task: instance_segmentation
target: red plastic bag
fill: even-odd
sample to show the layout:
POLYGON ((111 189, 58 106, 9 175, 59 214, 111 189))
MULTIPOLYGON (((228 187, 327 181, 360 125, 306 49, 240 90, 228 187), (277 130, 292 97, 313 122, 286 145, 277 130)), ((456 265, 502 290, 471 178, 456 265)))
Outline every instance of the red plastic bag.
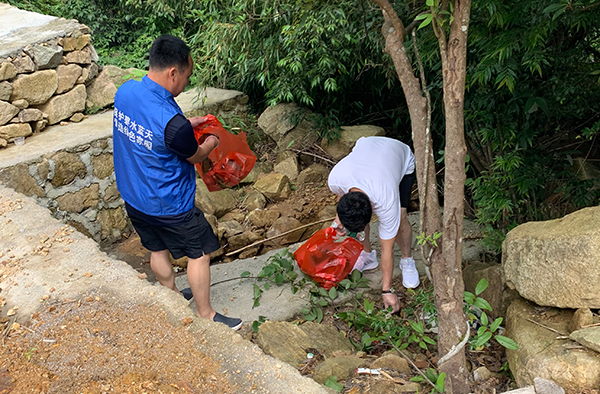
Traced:
POLYGON ((320 286, 328 290, 335 285, 345 279, 352 270, 363 248, 363 246, 356 240, 352 238, 347 238, 343 241, 339 242, 334 239, 335 229, 330 227, 318 231, 299 248, 294 254, 296 260, 301 271, 313 278, 320 286))
POLYGON ((246 135, 243 131, 237 135, 232 134, 225 130, 217 118, 213 115, 209 115, 205 116, 206 122, 194 128, 195 136, 199 143, 202 144, 208 135, 216 135, 219 139, 219 146, 212 151, 204 162, 196 164, 197 171, 201 176, 209 191, 216 191, 238 185, 251 171, 256 162, 256 157, 249 147, 246 139, 246 135))

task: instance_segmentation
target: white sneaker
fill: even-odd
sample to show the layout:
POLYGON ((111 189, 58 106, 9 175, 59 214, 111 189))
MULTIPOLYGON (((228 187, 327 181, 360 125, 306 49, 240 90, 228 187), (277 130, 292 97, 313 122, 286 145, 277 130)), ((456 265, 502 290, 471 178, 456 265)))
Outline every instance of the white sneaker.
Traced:
POLYGON ((402 271, 403 286, 408 289, 412 288, 416 288, 420 283, 419 274, 416 268, 414 259, 411 257, 401 259, 400 263, 400 267, 402 271))
POLYGON ((377 260, 376 252, 377 251, 373 250, 369 253, 363 252, 362 250, 354 266, 354 269, 362 272, 366 270, 371 270, 376 268, 380 265, 377 260))

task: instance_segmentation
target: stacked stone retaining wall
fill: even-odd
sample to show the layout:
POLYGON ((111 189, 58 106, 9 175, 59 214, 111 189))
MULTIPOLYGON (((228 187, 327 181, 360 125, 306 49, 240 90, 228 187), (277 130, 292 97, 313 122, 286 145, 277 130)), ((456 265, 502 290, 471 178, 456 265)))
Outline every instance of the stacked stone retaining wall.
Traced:
POLYGON ((7 28, 0 32, 0 41, 4 44, 0 51, 0 148, 4 148, 17 137, 28 137, 35 133, 43 131, 47 125, 51 125, 66 121, 80 122, 84 117, 84 110, 97 110, 112 104, 116 90, 108 75, 104 76, 98 74, 101 70, 97 63, 98 57, 91 43, 90 31, 88 27, 75 21, 45 16, 20 10, 0 3, 0 24, 15 24, 14 29, 7 28), (33 21, 41 20, 40 26, 30 27, 18 25, 18 17, 29 18, 33 21))
POLYGON ((47 207, 55 218, 63 220, 99 243, 119 241, 123 234, 130 233, 130 224, 126 219, 123 203, 116 186, 113 166, 112 145, 112 138, 103 138, 84 145, 77 146, 55 153, 44 155, 35 160, 0 170, 0 182, 9 185, 17 191, 35 198, 40 205, 47 207))

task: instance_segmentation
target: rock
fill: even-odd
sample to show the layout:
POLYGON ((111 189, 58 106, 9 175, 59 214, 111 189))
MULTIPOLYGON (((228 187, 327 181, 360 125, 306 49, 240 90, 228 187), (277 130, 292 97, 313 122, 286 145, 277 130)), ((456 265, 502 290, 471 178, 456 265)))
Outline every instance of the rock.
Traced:
POLYGON ((508 286, 517 290, 522 297, 544 306, 553 306, 561 308, 587 308, 596 309, 600 308, 600 271, 597 266, 600 259, 600 207, 583 208, 560 219, 547 221, 526 223, 518 226, 509 232, 503 244, 502 264, 508 286))
POLYGON ((96 63, 92 63, 92 64, 88 66, 83 68, 81 76, 79 77, 76 83, 79 84, 83 84, 87 85, 94 80, 98 74, 99 68, 97 64, 96 63))
POLYGON ((358 139, 362 137, 375 136, 385 136, 385 130, 381 127, 370 125, 360 125, 358 126, 344 126, 341 131, 339 140, 334 143, 330 143, 325 139, 322 140, 321 147, 330 155, 335 159, 339 160, 346 156, 350 153, 358 139))
POLYGON ((62 63, 63 52, 62 48, 56 45, 42 45, 38 44, 32 46, 28 48, 26 47, 24 51, 32 58, 35 64, 39 70, 48 69, 54 69, 62 63))
POLYGON ((238 209, 234 209, 221 217, 221 221, 226 221, 233 220, 238 222, 239 223, 244 223, 246 215, 238 209))
POLYGON ((117 200, 120 196, 120 194, 117 187, 116 182, 112 182, 106 189, 104 193, 104 201, 109 202, 111 202, 117 200))
POLYGON ((72 193, 66 193, 56 198, 57 205, 62 211, 79 213, 88 208, 95 208, 98 206, 99 198, 99 183, 94 183, 89 186, 72 193))
POLYGON ((8 145, 8 141, 2 138, 0 138, 0 148, 4 148, 8 145))
POLYGON ((122 231, 127 227, 128 223, 123 212, 123 208, 117 208, 113 209, 104 209, 99 212, 97 219, 101 226, 101 240, 110 240, 114 241, 121 238, 122 231))
POLYGON ((56 94, 61 94, 70 90, 75 84, 78 80, 82 74, 82 69, 79 65, 75 64, 69 64, 67 65, 59 65, 56 69, 58 80, 58 85, 57 89, 56 94))
POLYGON ((0 126, 0 138, 6 139, 7 141, 12 142, 15 137, 26 137, 31 135, 32 131, 31 126, 27 123, 16 123, 18 124, 13 124, 2 126, 0 126))
POLYGON ((12 90, 13 90, 12 84, 7 81, 3 81, 1 82, 0 83, 0 100, 3 101, 8 101, 10 98, 12 94, 12 90))
POLYGON ((66 52, 74 51, 83 49, 86 45, 90 44, 91 40, 91 36, 88 34, 72 34, 74 35, 64 37, 63 42, 62 40, 63 51, 66 52))
POLYGON ((39 110, 34 108, 28 108, 21 110, 17 116, 19 123, 35 122, 43 120, 43 116, 42 111, 39 110))
POLYGON ((308 110, 300 107, 293 103, 281 103, 273 107, 267 108, 260 116, 258 120, 259 127, 276 142, 280 150, 284 150, 289 148, 290 144, 296 149, 301 149, 309 146, 315 143, 319 138, 316 125, 309 120, 312 113, 308 110))
POLYGON ((205 218, 210 225, 214 234, 216 234, 218 233, 217 228, 218 230, 218 220, 216 216, 211 214, 204 213, 205 218))
POLYGON ((113 104, 114 103, 114 99, 117 89, 115 85, 111 80, 108 72, 103 70, 87 87, 87 97, 86 108, 103 108, 113 104))
POLYGON ((48 176, 50 172, 50 164, 47 159, 44 158, 41 162, 37 164, 37 171, 40 178, 44 183, 48 178, 48 176))
POLYGON ((420 384, 413 382, 407 382, 406 384, 400 385, 389 381, 381 380, 377 380, 371 384, 369 389, 368 394, 394 394, 414 392, 419 393, 427 392, 422 389, 420 384))
POLYGON ((35 195, 42 198, 45 194, 44 189, 38 185, 35 179, 29 174, 28 165, 24 164, 18 164, 18 165, 1 170, 0 171, 0 181, 6 185, 10 185, 16 192, 31 196, 35 195))
POLYGON ((100 179, 108 177, 114 173, 113 157, 112 154, 105 153, 97 156, 91 157, 91 161, 93 165, 94 169, 94 175, 100 179))
POLYGON ((14 64, 13 64, 9 62, 4 62, 0 63, 0 81, 2 81, 14 78, 17 74, 17 69, 14 64))
POLYGON ((409 365, 407 360, 397 355, 389 354, 378 358, 371 364, 371 368, 375 369, 380 368, 387 370, 395 370, 402 373, 407 374, 411 374, 411 369, 409 365))
POLYGON ((497 373, 492 372, 487 368, 485 366, 477 368, 473 372, 473 377, 474 381, 476 381, 480 382, 485 381, 491 378, 499 378, 497 379, 502 380, 504 379, 504 375, 497 373))
POLYGON ((251 190, 248 194, 243 200, 241 204, 242 208, 250 211, 258 209, 263 209, 266 205, 266 199, 263 194, 256 190, 251 190))
POLYGON ((244 232, 244 229, 242 225, 236 221, 227 221, 225 222, 219 222, 218 226, 219 230, 219 232, 222 231, 225 236, 227 238, 240 234, 244 232))
POLYGON ((275 201, 279 201, 288 198, 292 191, 289 182, 289 178, 283 174, 272 173, 261 178, 254 183, 254 188, 270 200, 275 201))
POLYGON ((46 103, 55 93, 58 85, 57 75, 55 70, 46 70, 42 71, 39 71, 32 74, 24 75, 18 75, 13 82, 13 91, 11 97, 11 101, 22 99, 24 99, 31 105, 38 105, 46 103))
POLYGON ((48 123, 52 125, 69 118, 75 113, 85 111, 86 96, 87 98, 86 90, 84 85, 78 85, 74 88, 66 93, 52 97, 47 103, 39 108, 48 115, 48 123))
POLYGON ((571 321, 568 328, 569 332, 573 332, 579 330, 584 326, 593 324, 593 315, 590 309, 586 308, 580 308, 575 312, 571 321))
POLYGON ((257 161, 254 166, 250 172, 239 184, 251 184, 255 182, 261 175, 266 174, 272 171, 272 167, 269 163, 257 161))
POLYGON ((324 384, 327 379, 331 376, 335 376, 338 382, 344 381, 349 377, 353 375, 356 369, 367 364, 365 360, 356 356, 343 356, 337 357, 328 358, 316 367, 312 378, 320 384, 324 384))
POLYGON ((48 124, 48 121, 46 120, 43 120, 35 122, 33 129, 34 132, 40 132, 44 130, 48 124))
POLYGON ((291 180, 295 180, 298 176, 299 172, 299 168, 298 159, 296 154, 290 151, 283 151, 277 156, 276 163, 273 170, 277 173, 285 175, 291 180))
POLYGON ((580 389, 600 386, 600 358, 595 352, 574 350, 565 345, 565 341, 555 339, 559 334, 531 322, 527 319, 534 320, 546 326, 563 333, 567 333, 567 327, 572 318, 573 312, 569 310, 557 310, 550 316, 540 315, 536 310, 539 306, 520 299, 513 302, 507 310, 505 335, 514 340, 519 346, 518 350, 505 350, 509 366, 518 386, 521 387, 534 384, 534 378, 539 377, 551 380, 568 390, 578 391, 580 389))
POLYGON ((73 63, 83 65, 88 65, 92 63, 91 56, 91 51, 89 46, 85 47, 85 48, 66 53, 64 56, 66 60, 69 64, 73 63))
POLYGON ((7 123, 12 119, 19 113, 19 109, 15 106, 4 101, 0 101, 0 126, 5 124, 7 123))
POLYGON ((196 181, 197 191, 196 189, 195 204, 206 214, 210 214, 214 215, 218 218, 222 216, 236 207, 238 201, 236 195, 231 189, 227 189, 215 192, 209 192, 205 184, 201 179, 197 178, 196 181))
POLYGON ((240 259, 244 259, 249 258, 255 256, 259 253, 261 246, 262 245, 257 245, 257 246, 246 249, 239 254, 238 258, 240 259))
POLYGON ((343 337, 338 330, 331 326, 322 325, 312 322, 306 322, 300 325, 286 322, 272 321, 267 321, 260 326, 257 336, 257 343, 265 353, 290 364, 296 369, 306 358, 306 349, 311 348, 316 349, 327 357, 331 357, 335 351, 353 351, 354 349, 349 340, 343 337))
POLYGON ((553 381, 536 377, 534 380, 534 386, 536 394, 565 394, 565 390, 555 383, 553 381))
POLYGON ((16 106, 20 110, 27 108, 28 108, 29 104, 26 100, 22 99, 19 99, 12 102, 12 105, 16 106))
POLYGON ((65 152, 60 152, 55 155, 52 158, 55 164, 55 173, 51 182, 53 186, 57 187, 71 183, 76 177, 84 178, 86 175, 86 167, 77 154, 65 152))
POLYGON ((32 59, 25 54, 21 54, 23 55, 17 57, 13 59, 12 63, 16 68, 17 74, 25 74, 30 73, 36 71, 36 66, 32 59))
POLYGON ((272 226, 275 221, 281 216, 280 212, 275 210, 257 210, 259 209, 251 211, 247 216, 247 219, 252 226, 259 227, 268 227, 272 226))
POLYGON ((77 112, 79 113, 75 113, 69 120, 71 122, 78 123, 82 121, 85 117, 83 114, 84 113, 77 112))
MULTIPOLYGON (((302 226, 301 222, 294 218, 288 217, 281 217, 274 222, 271 228, 267 232, 265 237, 270 238, 302 226)), ((282 246, 288 244, 294 243, 299 241, 303 234, 306 229, 303 228, 281 237, 275 239, 269 242, 270 245, 278 246, 282 246)))
POLYGON ((569 338, 594 351, 600 353, 600 326, 593 327, 582 328, 575 331, 570 334, 569 338))
POLYGON ((243 233, 229 237, 228 236, 229 249, 233 251, 241 248, 263 239, 261 236, 254 232, 246 229, 243 233))
POLYGON ((312 184, 319 185, 326 182, 329 174, 329 169, 323 165, 319 164, 313 164, 301 171, 297 178, 297 184, 302 185, 312 184))
POLYGON ((480 280, 485 278, 488 282, 488 287, 480 296, 484 299, 489 302, 492 308, 492 312, 486 311, 488 315, 494 318, 505 316, 506 310, 508 306, 514 299, 517 295, 515 291, 507 288, 503 278, 502 268, 500 264, 489 264, 478 262, 470 262, 463 270, 463 277, 465 285, 465 290, 475 294, 476 287, 480 280))
POLYGON ((102 71, 108 73, 109 77, 116 87, 118 87, 124 83, 130 80, 139 78, 139 76, 147 73, 146 71, 134 68, 122 69, 116 66, 110 65, 105 65, 102 71))

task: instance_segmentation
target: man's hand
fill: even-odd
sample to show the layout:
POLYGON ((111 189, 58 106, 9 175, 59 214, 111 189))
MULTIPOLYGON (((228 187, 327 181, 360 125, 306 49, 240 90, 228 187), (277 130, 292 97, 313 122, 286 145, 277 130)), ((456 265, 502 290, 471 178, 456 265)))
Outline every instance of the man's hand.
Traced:
POLYGON ((382 296, 384 303, 384 304, 386 311, 390 305, 393 309, 392 313, 394 313, 398 312, 400 308, 400 304, 398 299, 396 295, 392 293, 387 293, 389 294, 382 294, 382 296))
POLYGON ((202 144, 203 147, 206 143, 206 146, 211 147, 210 150, 211 151, 216 148, 219 144, 220 142, 218 138, 214 135, 210 134, 212 135, 208 135, 208 136, 202 144), (212 148, 211 146, 212 144, 212 148))
POLYGON ((204 117, 193 117, 188 119, 190 122, 193 128, 206 122, 208 118, 204 117))
POLYGON ((343 225, 342 226, 341 222, 336 214, 336 217, 334 221, 331 226, 332 227, 336 230, 336 234, 334 238, 337 239, 338 237, 346 235, 347 232, 343 225))

